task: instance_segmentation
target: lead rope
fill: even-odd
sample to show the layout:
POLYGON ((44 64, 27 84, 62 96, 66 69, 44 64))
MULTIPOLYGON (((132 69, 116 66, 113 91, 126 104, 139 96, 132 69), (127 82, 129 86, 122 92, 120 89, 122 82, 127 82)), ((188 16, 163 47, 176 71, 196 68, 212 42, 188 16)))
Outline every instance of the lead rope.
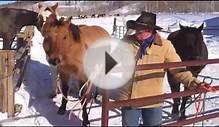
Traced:
MULTIPOLYGON (((197 100, 195 101, 195 105, 196 113, 195 117, 196 119, 201 110, 200 106, 201 107, 202 104, 202 106, 203 112, 205 109, 205 102, 206 94, 208 93, 202 93, 204 94, 200 93, 198 96, 197 100), (203 101, 203 103, 201 104, 201 101, 203 101), (203 97, 202 99, 202 95, 204 95, 203 97)), ((204 77, 203 82, 201 83, 199 88, 203 90, 206 90, 208 92, 215 92, 216 90, 214 87, 210 86, 212 83, 212 77, 210 83, 208 84, 205 83, 205 80, 210 77, 204 77)), ((202 127, 204 123, 203 122, 202 120, 202 127)), ((194 127, 195 123, 193 123, 193 127, 194 127)))
MULTIPOLYGON (((92 83, 91 80, 94 80, 96 77, 100 72, 102 70, 102 66, 100 66, 96 65, 93 72, 88 79, 82 86, 79 91, 79 96, 81 96, 82 91, 85 87, 86 86, 88 85, 88 87, 85 93, 81 98, 80 101, 79 101, 74 105, 73 106, 70 112, 69 117, 69 121, 71 117, 71 113, 72 114, 74 108, 80 103, 81 103, 83 99, 85 99, 80 109, 77 117, 79 118, 79 115, 81 111, 83 106, 84 106, 86 101, 87 101, 87 98, 91 90, 92 83)), ((61 86, 61 81, 60 77, 59 64, 57 67, 58 73, 56 81, 57 84, 58 82, 57 86, 63 98, 67 100, 68 101, 74 102, 73 100, 69 100, 68 98, 64 96, 62 90, 60 86, 61 86)), ((90 109, 92 105, 91 103, 89 110, 90 110, 90 109)))
MULTIPOLYGON (((81 100, 73 106, 70 112, 69 117, 69 121, 71 117, 71 115, 72 113, 74 108, 84 99, 85 99, 77 116, 79 119, 79 115, 84 105, 87 100, 87 98, 90 96, 88 96, 91 90, 92 84, 91 80, 92 82, 100 72, 102 69, 102 65, 98 66, 97 64, 94 68, 94 70, 90 75, 88 79, 82 86, 79 91, 79 95, 80 97, 83 89, 83 87, 84 89, 87 84, 88 86, 88 87, 85 94, 83 95, 81 100)), ((90 109, 92 105, 92 102, 89 108, 89 113, 90 111, 90 109)))
MULTIPOLYGON (((214 79, 215 80, 219 80, 219 78, 212 77, 203 75, 198 75, 199 77, 203 77, 203 79, 202 83, 206 83, 207 81, 205 80, 210 79, 210 83, 208 80, 209 83, 206 84, 211 85, 214 79)), ((195 97, 195 94, 194 96, 194 100, 191 100, 189 104, 182 110, 179 112, 181 113, 194 103, 198 100, 196 99, 202 99, 200 98, 201 94, 199 94, 199 95, 195 97)), ((205 109, 205 101, 203 101, 203 112, 205 109)), ((206 94, 204 94, 204 100, 206 98, 206 94)), ((214 89, 213 87, 212 89, 214 89)), ((203 122, 202 123, 203 125, 203 122)))

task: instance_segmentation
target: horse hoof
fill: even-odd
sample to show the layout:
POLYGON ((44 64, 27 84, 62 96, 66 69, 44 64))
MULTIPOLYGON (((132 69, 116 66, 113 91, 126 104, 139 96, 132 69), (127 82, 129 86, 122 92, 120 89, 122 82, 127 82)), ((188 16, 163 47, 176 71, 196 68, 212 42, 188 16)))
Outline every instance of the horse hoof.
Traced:
POLYGON ((86 126, 90 124, 91 123, 87 120, 86 120, 84 121, 83 122, 83 126, 86 126))
POLYGON ((61 108, 59 108, 59 111, 58 109, 57 114, 64 115, 66 111, 65 109, 61 108))
POLYGON ((185 117, 187 116, 183 115, 179 117, 179 120, 185 120, 187 118, 185 117))
POLYGON ((57 96, 55 95, 57 94, 53 93, 49 95, 49 98, 52 99, 57 96))
POLYGON ((15 104, 14 109, 15 114, 16 113, 20 113, 22 109, 23 106, 19 104, 15 104))
POLYGON ((175 113, 176 114, 172 114, 171 117, 173 120, 178 120, 179 118, 179 114, 175 113))
POLYGON ((17 92, 20 88, 16 86, 14 89, 15 92, 17 92))

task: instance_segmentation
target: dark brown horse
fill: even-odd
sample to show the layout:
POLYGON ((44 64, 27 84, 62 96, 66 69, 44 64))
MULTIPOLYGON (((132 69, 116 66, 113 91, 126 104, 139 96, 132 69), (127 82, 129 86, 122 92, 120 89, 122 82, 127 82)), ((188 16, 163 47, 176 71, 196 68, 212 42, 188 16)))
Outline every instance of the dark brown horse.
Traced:
MULTIPOLYGON (((180 25, 180 30, 178 30, 170 34, 167 39, 171 41, 176 50, 176 51, 179 55, 182 61, 197 60, 201 60, 208 59, 208 53, 207 48, 203 40, 202 30, 203 28, 203 23, 201 26, 197 28, 193 27, 187 27, 180 25)), ((174 103, 173 105, 172 114, 176 115, 180 117, 180 119, 182 119, 186 118, 185 113, 185 109, 186 103, 189 98, 189 96, 182 98, 182 103, 180 108, 180 112, 178 108, 180 104, 180 98, 173 99, 174 103)), ((171 89, 172 92, 179 92, 180 90, 180 84, 176 83, 176 82, 173 77, 170 73, 167 73, 168 79, 171 89)), ((187 67, 188 70, 192 72, 193 76, 197 77, 198 75, 205 66, 204 64, 203 66, 201 66, 187 67)), ((185 90, 188 88, 184 88, 185 90)))
MULTIPOLYGON (((43 47, 48 57, 48 62, 53 65, 58 65, 59 67, 59 72, 61 80, 62 91, 64 96, 66 96, 62 98, 62 103, 58 111, 59 114, 64 114, 66 110, 66 105, 67 101, 65 97, 67 98, 68 90, 69 88, 68 83, 72 74, 74 75, 78 82, 80 88, 84 84, 87 79, 83 71, 83 60, 86 49, 90 46, 90 44, 101 38, 110 37, 109 33, 101 27, 97 26, 93 26, 81 25, 78 26, 71 23, 71 21, 72 17, 68 17, 65 21, 63 17, 58 20, 55 14, 51 14, 47 19, 45 23, 42 28, 42 34, 44 37, 43 47)), ((82 107, 83 111, 82 113, 83 121, 83 125, 85 125, 89 124, 87 111, 86 110, 86 106, 87 102, 84 103, 86 104, 82 107)), ((84 98, 81 103, 83 104, 84 100, 84 98)))
POLYGON ((0 26, 0 37, 3 38, 3 48, 4 50, 11 49, 11 46, 17 33, 20 32, 21 28, 24 26, 33 25, 37 27, 39 31, 41 29, 43 21, 43 19, 38 17, 38 13, 36 13, 36 12, 23 9, 7 8, 1 8, 0 11, 0 17, 1 21, 0 26))

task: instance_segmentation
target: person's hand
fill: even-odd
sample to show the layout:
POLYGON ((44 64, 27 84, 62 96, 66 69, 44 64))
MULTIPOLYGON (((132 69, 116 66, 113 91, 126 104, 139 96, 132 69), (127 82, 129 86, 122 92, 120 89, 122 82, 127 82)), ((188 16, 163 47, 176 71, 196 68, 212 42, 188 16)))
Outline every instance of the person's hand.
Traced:
POLYGON ((214 87, 210 86, 212 81, 210 83, 206 83, 205 80, 202 82, 200 81, 196 78, 194 78, 186 87, 191 90, 195 90, 199 89, 206 90, 209 92, 215 92, 216 90, 214 87))
POLYGON ((191 90, 195 90, 199 88, 198 87, 202 84, 200 83, 203 83, 196 78, 194 78, 187 86, 187 88, 191 90))

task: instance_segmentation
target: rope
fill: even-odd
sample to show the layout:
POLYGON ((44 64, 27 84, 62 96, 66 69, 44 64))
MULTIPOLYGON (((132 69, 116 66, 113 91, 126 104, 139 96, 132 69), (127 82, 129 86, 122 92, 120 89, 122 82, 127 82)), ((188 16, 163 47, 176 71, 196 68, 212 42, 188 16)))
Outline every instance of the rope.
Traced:
MULTIPOLYGON (((212 93, 215 89, 209 85, 213 83, 213 80, 219 80, 219 78, 212 77, 210 76, 202 75, 198 75, 199 77, 203 77, 203 79, 202 83, 209 84, 204 86, 206 87, 203 89, 209 90, 207 91, 212 91, 212 93), (210 79, 210 82, 206 80, 210 79)), ((194 95, 194 100, 191 101, 185 108, 180 111, 180 113, 181 113, 194 103, 198 100, 199 96, 200 96, 202 95, 198 95, 196 98, 194 95)))
MULTIPOLYGON (((203 108, 204 104, 206 95, 206 93, 203 94, 204 96, 203 98, 202 95, 202 93, 200 93, 196 101, 195 100, 195 105, 196 113, 195 117, 196 119, 201 110, 200 106, 201 107, 202 104, 202 109, 204 109, 204 106, 203 108), (200 102, 203 101, 203 104, 200 102)), ((204 82, 202 82, 199 87, 199 88, 207 91, 208 92, 215 92, 216 90, 214 87, 210 86, 211 84, 207 84, 204 82)), ((193 123, 193 127, 194 127, 195 123, 193 123)), ((203 121, 202 124, 203 126, 203 121)), ((210 82, 212 83, 212 81, 210 82)), ((204 79, 205 81, 205 78, 204 79)))
MULTIPOLYGON (((85 99, 82 105, 81 106, 81 107, 77 116, 79 119, 79 115, 82 109, 87 101, 87 98, 90 96, 88 96, 91 90, 92 84, 91 80, 95 79, 98 74, 99 74, 102 69, 102 65, 99 66, 97 64, 94 69, 93 74, 92 72, 88 79, 82 86, 79 91, 79 96, 82 98, 79 100, 81 101, 79 101, 74 105, 73 106, 71 109, 69 116, 69 121, 71 117, 71 113, 72 114, 74 108, 80 103, 81 103, 83 99, 85 99), (81 96, 82 91, 88 84, 88 87, 85 93, 82 97, 81 96)), ((58 74, 56 81, 59 84, 57 85, 60 92, 63 98, 68 101, 72 101, 73 103, 73 100, 69 100, 68 98, 64 96, 62 90, 60 86, 61 82, 59 81, 61 81, 59 71, 60 73, 59 69, 59 65, 57 66, 58 74)), ((90 111, 90 109, 92 105, 92 102, 89 108, 89 113, 90 111)))
POLYGON ((99 74, 102 69, 102 65, 98 66, 97 64, 94 68, 93 74, 92 72, 88 79, 82 86, 79 91, 79 96, 81 96, 82 91, 85 86, 88 85, 89 82, 95 79, 98 74, 99 74))
POLYGON ((68 98, 64 96, 61 88, 61 81, 60 83, 61 79, 59 78, 57 78, 56 81, 57 84, 58 82, 57 88, 58 86, 58 91, 59 89, 60 93, 64 99, 71 102, 75 102, 75 100, 68 99, 68 98))
MULTIPOLYGON (((81 100, 73 106, 70 112, 69 117, 69 121, 71 117, 71 113, 72 114, 74 108, 79 104, 80 101, 81 103, 83 99, 85 99, 82 105, 81 106, 81 107, 77 116, 79 119, 79 115, 81 111, 85 104, 86 102, 87 104, 87 100, 90 96, 89 95, 91 90, 92 84, 93 83, 89 83, 88 89, 87 89, 86 93, 82 96, 81 100)), ((90 104, 90 106, 91 106, 91 105, 90 104)))

